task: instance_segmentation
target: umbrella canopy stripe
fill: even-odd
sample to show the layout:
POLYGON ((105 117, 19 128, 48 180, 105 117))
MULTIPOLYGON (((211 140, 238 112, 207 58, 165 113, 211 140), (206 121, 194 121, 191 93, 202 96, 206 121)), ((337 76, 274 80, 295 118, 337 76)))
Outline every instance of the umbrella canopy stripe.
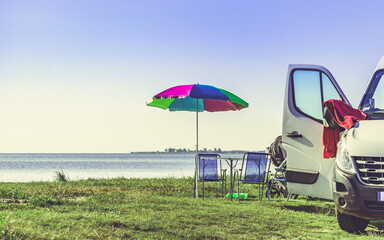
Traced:
POLYGON ((174 98, 166 99, 157 99, 153 98, 153 99, 147 102, 147 106, 157 107, 165 110, 172 104, 175 99, 174 98))
POLYGON ((227 96, 228 96, 229 100, 233 103, 235 103, 240 104, 238 105, 242 108, 248 107, 248 103, 243 100, 237 96, 230 92, 219 88, 220 91, 227 96), (240 106, 241 104, 243 107, 240 106))
MULTIPOLYGON (((169 106, 169 111, 191 111, 196 112, 196 101, 198 101, 198 110, 199 112, 203 112, 205 110, 204 101, 203 99, 194 99, 189 96, 185 98, 175 99, 169 106)), ((166 99, 161 99, 164 100, 166 99)))
POLYGON ((212 86, 206 85, 200 85, 198 84, 193 86, 190 93, 190 97, 197 99, 203 99, 218 100, 225 101, 230 100, 228 99, 230 98, 217 88, 212 86))
POLYGON ((231 111, 229 110, 235 111, 239 109, 230 101, 229 100, 225 101, 213 100, 206 99, 208 100, 204 100, 204 107, 205 111, 211 112, 224 111, 231 111))
POLYGON ((158 99, 175 98, 184 98, 190 95, 191 90, 194 85, 179 85, 181 86, 176 86, 168 89, 154 96, 154 98, 158 99))

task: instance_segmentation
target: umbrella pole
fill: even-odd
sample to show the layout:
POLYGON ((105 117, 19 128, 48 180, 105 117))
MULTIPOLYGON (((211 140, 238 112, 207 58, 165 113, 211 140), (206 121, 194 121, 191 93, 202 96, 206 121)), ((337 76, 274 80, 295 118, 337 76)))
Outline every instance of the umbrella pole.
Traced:
POLYGON ((198 198, 198 185, 199 171, 198 160, 199 162, 198 155, 198 98, 196 101, 196 151, 195 164, 196 172, 195 170, 196 176, 195 176, 196 196, 196 201, 198 198))
POLYGON ((198 100, 197 98, 196 111, 196 156, 198 153, 198 100))

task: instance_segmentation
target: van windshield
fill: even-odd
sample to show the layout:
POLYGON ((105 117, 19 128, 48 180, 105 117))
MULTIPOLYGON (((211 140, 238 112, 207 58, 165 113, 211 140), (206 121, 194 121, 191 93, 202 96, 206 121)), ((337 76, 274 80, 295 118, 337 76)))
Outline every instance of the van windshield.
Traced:
POLYGON ((380 116, 384 117, 384 71, 380 71, 376 73, 375 74, 375 75, 371 81, 371 82, 363 98, 361 105, 361 110, 365 113, 375 118, 374 116, 380 116))

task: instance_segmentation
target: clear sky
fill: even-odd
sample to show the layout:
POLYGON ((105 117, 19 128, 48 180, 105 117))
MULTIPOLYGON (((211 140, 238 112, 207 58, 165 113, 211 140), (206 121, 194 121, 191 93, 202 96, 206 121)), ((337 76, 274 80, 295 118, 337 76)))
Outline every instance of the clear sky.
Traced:
POLYGON ((331 71, 354 107, 358 105, 366 86, 377 63, 384 54, 383 48, 384 44, 383 18, 384 1, 377 0, 359 1, 334 1, 282 0, 278 1, 172 0, 13 0, 1 0, 0 8, 0 152, 8 153, 51 152, 123 153, 132 151, 163 150, 169 147, 195 149, 195 114, 190 112, 171 112, 145 106, 145 102, 154 95, 174 85, 197 83, 214 85, 232 92, 249 102, 250 108, 237 112, 203 113, 199 115, 200 147, 229 149, 261 150, 270 144, 281 132, 282 111, 287 68, 289 63, 307 63, 323 65, 331 71))

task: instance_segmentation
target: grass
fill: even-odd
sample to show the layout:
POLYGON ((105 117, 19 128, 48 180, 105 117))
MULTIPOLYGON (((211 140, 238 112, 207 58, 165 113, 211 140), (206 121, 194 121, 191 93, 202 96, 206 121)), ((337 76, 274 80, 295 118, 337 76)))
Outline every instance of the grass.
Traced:
POLYGON ((55 180, 59 182, 65 182, 69 181, 69 177, 65 175, 65 174, 61 168, 61 171, 56 171, 55 174, 56 175, 55 180))
POLYGON ((320 239, 379 239, 384 237, 384 222, 376 221, 369 225, 365 234, 357 235, 349 234, 339 229, 334 213, 334 206, 331 202, 301 198, 287 202, 280 198, 274 199, 268 204, 265 199, 259 204, 257 197, 257 187, 245 185, 242 191, 254 197, 241 202, 225 200, 219 196, 220 188, 218 183, 206 183, 206 198, 197 200, 193 198, 193 178, 135 179, 121 179, 93 179, 78 181, 37 182, 27 183, 0 183, 0 211, 0 239, 7 239, 320 239))

